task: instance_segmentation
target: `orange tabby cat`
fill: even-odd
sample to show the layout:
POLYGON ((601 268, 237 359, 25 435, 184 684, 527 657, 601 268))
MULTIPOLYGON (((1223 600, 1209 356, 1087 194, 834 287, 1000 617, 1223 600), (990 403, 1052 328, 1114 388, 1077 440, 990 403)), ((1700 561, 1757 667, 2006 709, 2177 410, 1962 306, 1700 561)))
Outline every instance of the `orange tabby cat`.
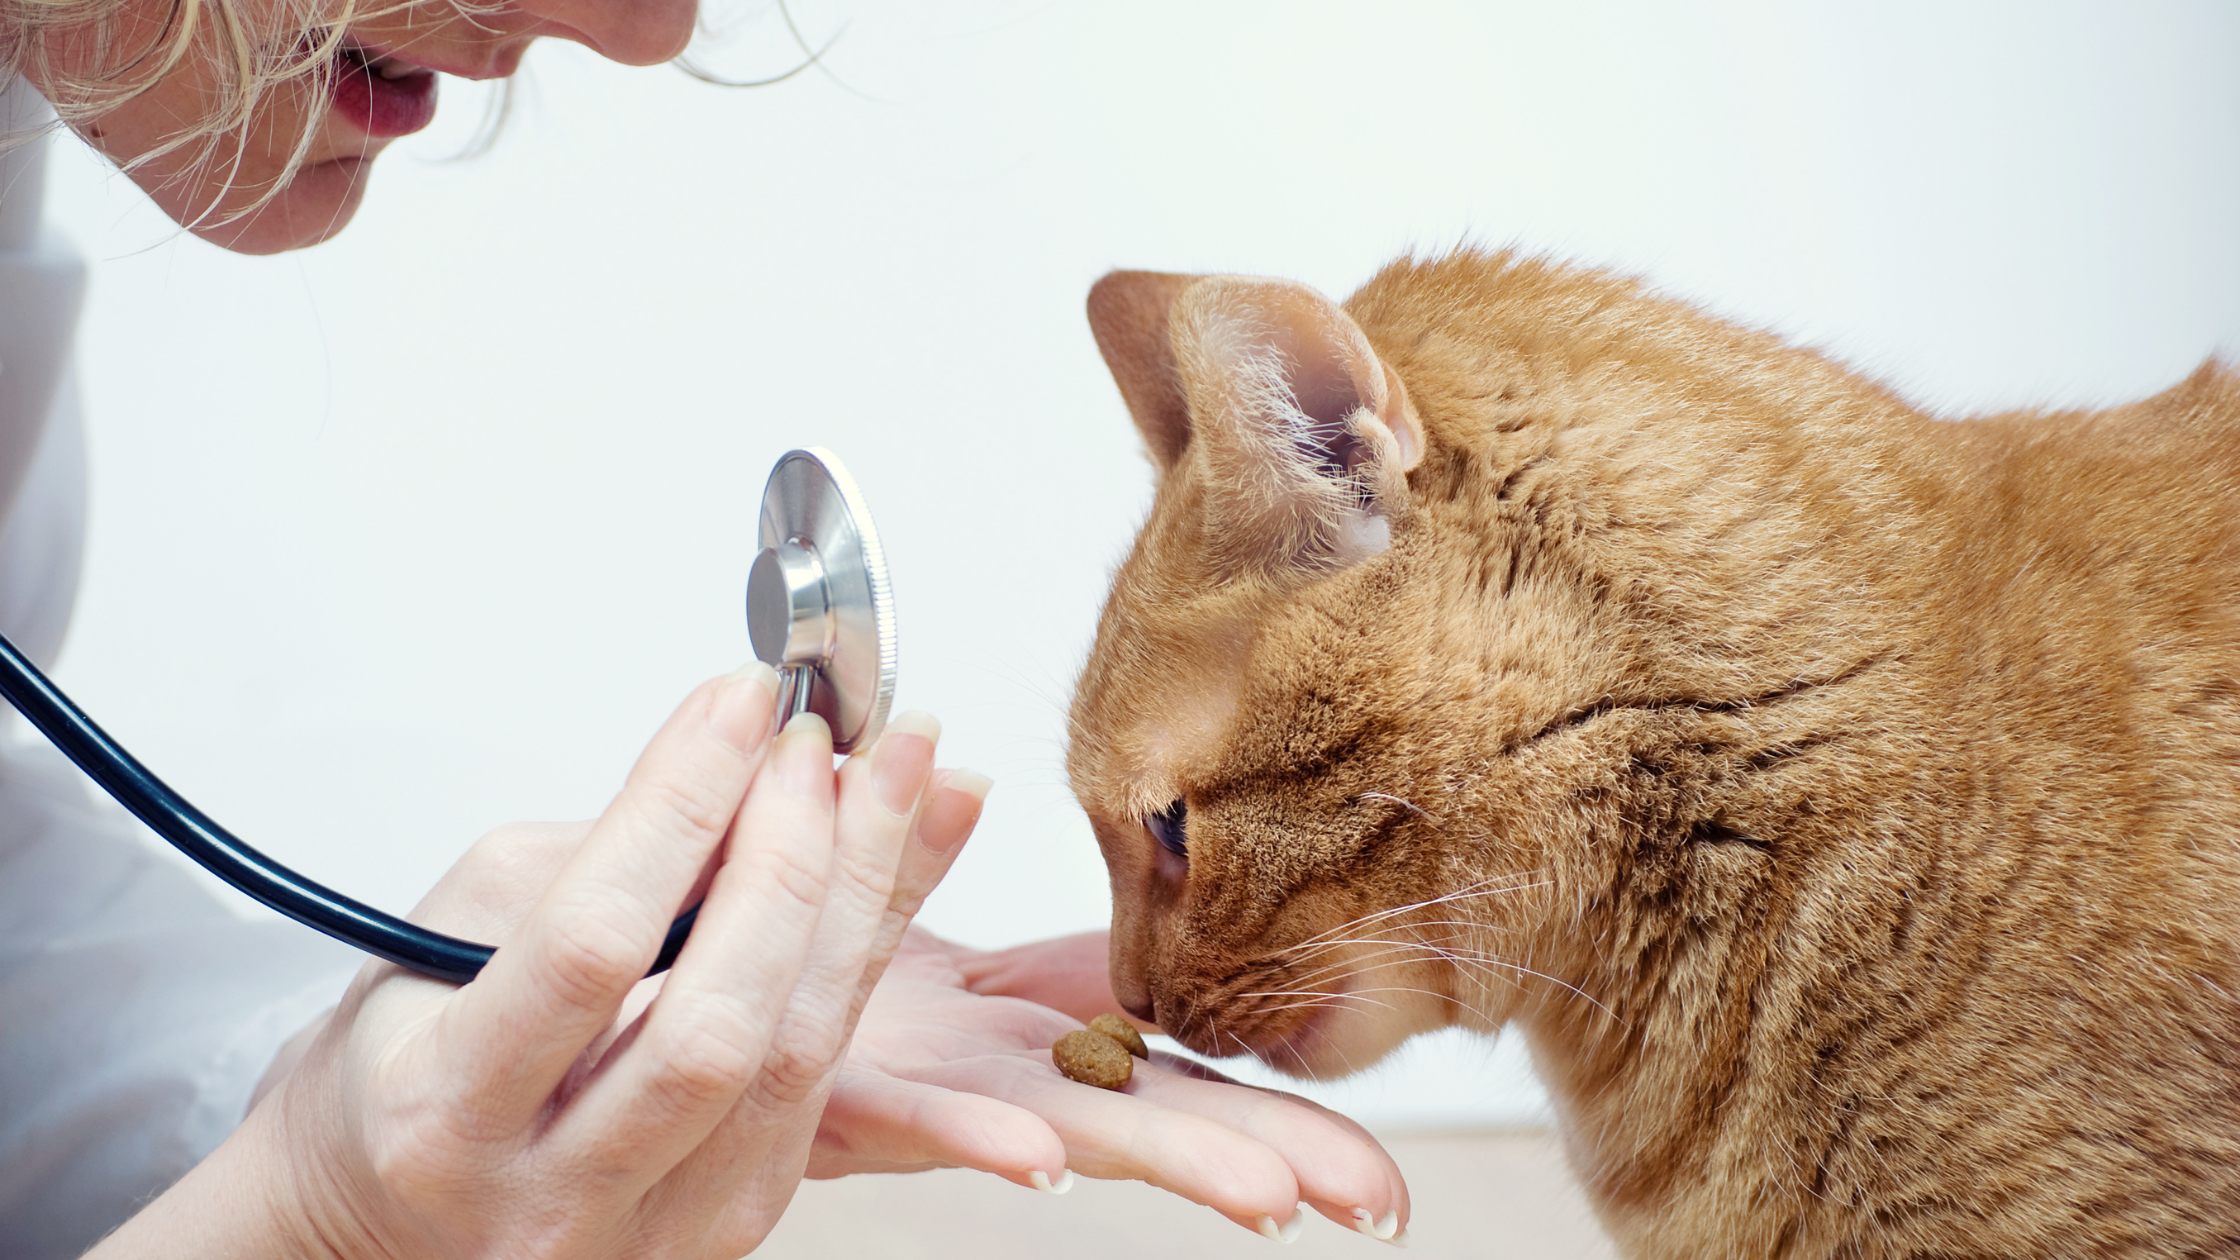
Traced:
POLYGON ((1594 273, 1494 253, 1394 263, 1343 307, 1283 281, 1114 273, 1090 294, 1093 330, 1159 471, 1152 515, 1119 573, 1072 712, 1071 776, 1105 850, 1115 891, 1112 980, 1125 1005, 1203 1053, 1252 1052, 1296 1073, 1344 1074, 1427 1028, 1520 1026, 1557 1104, 1574 1166, 1623 1249, 1636 1257, 2240 1255, 2240 379, 2214 362, 2168 393, 2119 409, 1937 422, 1825 359, 1594 273))

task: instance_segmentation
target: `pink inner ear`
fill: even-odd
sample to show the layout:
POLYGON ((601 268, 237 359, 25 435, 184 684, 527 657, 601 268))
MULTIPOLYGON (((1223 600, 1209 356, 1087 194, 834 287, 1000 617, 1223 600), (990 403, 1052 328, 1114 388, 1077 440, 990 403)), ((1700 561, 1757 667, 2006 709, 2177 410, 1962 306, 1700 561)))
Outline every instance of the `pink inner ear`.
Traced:
POLYGON ((1401 396, 1362 332, 1340 308, 1306 286, 1280 281, 1217 277, 1198 281, 1177 300, 1173 316, 1174 345, 1208 489, 1208 513, 1220 551, 1240 567, 1277 566, 1310 572, 1359 561, 1384 549, 1382 495, 1405 493, 1400 475, 1412 453, 1383 413, 1401 396), (1389 474, 1378 467, 1385 458, 1397 465, 1389 474))
POLYGON ((1270 319, 1270 343, 1286 360, 1287 375, 1299 412, 1306 418, 1305 430, 1292 435, 1300 454, 1324 476, 1343 480, 1375 458, 1374 448, 1354 431, 1354 414, 1365 408, 1376 415, 1387 391, 1387 371, 1342 311, 1313 290, 1286 284, 1268 294, 1263 313, 1270 319))
POLYGON ((1348 427, 1349 418, 1363 406, 1350 368, 1342 361, 1326 355, 1299 356, 1291 381, 1298 406, 1309 422, 1307 431, 1294 437, 1302 453, 1319 465, 1325 476, 1346 477, 1374 455, 1348 427))
POLYGON ((1272 342, 1286 358, 1298 407, 1312 421, 1314 446, 1304 448, 1327 475, 1351 473, 1376 457, 1376 442, 1362 439, 1354 412, 1365 409, 1392 438, 1398 474, 1412 470, 1424 452, 1421 427, 1398 377, 1377 355, 1360 329, 1341 308, 1307 286, 1272 282, 1264 297, 1262 312, 1272 326, 1272 342))

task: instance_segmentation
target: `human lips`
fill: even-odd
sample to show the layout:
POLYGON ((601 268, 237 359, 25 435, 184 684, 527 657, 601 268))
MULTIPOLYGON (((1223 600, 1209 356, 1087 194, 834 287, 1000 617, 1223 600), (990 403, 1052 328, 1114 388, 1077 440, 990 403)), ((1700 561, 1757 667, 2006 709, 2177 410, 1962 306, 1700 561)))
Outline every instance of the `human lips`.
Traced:
POLYGON ((432 121, 436 107, 437 86, 435 70, 364 45, 347 42, 336 53, 336 71, 330 95, 334 112, 372 138, 392 138, 420 131, 432 121))

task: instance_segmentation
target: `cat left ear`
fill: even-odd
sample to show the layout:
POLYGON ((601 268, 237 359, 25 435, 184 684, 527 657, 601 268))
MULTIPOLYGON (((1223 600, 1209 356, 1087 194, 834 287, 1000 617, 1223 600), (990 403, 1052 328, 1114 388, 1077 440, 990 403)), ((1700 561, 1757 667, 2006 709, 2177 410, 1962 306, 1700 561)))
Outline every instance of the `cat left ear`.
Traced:
POLYGON ((1213 276, 1186 287, 1172 304, 1172 345, 1207 481, 1215 544, 1239 566, 1318 570, 1363 560, 1389 546, 1389 519, 1406 506, 1406 477, 1426 450, 1422 426, 1397 375, 1378 357, 1358 325, 1336 304, 1310 287, 1288 281, 1213 276))
POLYGON ((1192 275, 1143 271, 1112 271, 1091 288, 1086 310, 1097 345, 1162 476, 1177 464, 1189 442, 1190 422, 1170 333, 1170 314, 1178 296, 1200 278, 1192 275))

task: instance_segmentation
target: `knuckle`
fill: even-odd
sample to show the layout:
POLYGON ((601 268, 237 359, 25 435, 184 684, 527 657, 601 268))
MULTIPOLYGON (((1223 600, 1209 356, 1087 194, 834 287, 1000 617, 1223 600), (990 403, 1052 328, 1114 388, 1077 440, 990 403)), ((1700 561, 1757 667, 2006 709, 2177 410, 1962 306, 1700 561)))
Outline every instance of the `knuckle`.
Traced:
POLYGON ((486 1141, 467 1131, 477 1126, 470 1119, 465 1125, 452 1109, 424 1102, 392 1110, 367 1126, 365 1141, 368 1164, 375 1179, 397 1202, 427 1206, 442 1202, 480 1164, 486 1141))
POLYGON ((601 907, 561 907, 542 937, 536 973, 540 982, 559 1000, 573 1007, 602 1008, 640 979, 651 961, 651 953, 612 909, 601 907))
POLYGON ((749 1087, 749 1095, 756 1105, 767 1111, 781 1111, 799 1107, 813 1100, 827 1083, 837 1065, 837 1056, 828 1049, 822 1037, 783 1036, 773 1045, 749 1087))
POLYGON ((831 883, 828 871, 811 866, 802 855, 782 851, 756 854, 750 867, 754 882, 766 885, 779 896, 801 910, 813 914, 820 912, 828 899, 831 883))
POLYGON ((892 900, 897 883, 896 856, 891 850, 885 852, 846 847, 838 855, 839 874, 845 883, 862 889, 867 900, 884 905, 892 900))
POLYGON ((748 1021, 736 1003, 711 995, 702 995, 674 1004, 653 1027, 658 1036, 652 1085, 677 1109, 692 1110, 730 1103, 746 1090, 764 1059, 748 1021))
POLYGON ((657 833, 707 844, 721 837, 730 824, 740 802, 739 794, 720 785, 668 776, 646 778, 633 785, 638 811, 657 833))
POLYGON ((482 1246, 469 1253, 490 1260, 568 1260, 588 1254, 611 1254, 592 1240, 614 1231, 578 1204, 556 1195, 556 1202, 520 1206, 507 1213, 508 1218, 500 1227, 483 1230, 482 1246))
POLYGON ((688 695, 684 706, 697 712, 713 708, 720 699, 725 688, 730 682, 729 676, 720 674, 704 678, 688 695))
POLYGON ((589 822, 511 822, 492 829, 478 840, 475 848, 486 852, 499 862, 509 864, 546 860, 572 852, 589 832, 589 822))
POLYGON ((370 1103, 368 1133, 381 1140, 377 1147, 394 1160, 465 1158, 469 1153, 501 1146, 517 1128, 517 1123, 493 1108, 490 1097, 430 1069, 427 1059, 393 1052, 380 1055, 365 1066, 364 1088, 370 1103))

